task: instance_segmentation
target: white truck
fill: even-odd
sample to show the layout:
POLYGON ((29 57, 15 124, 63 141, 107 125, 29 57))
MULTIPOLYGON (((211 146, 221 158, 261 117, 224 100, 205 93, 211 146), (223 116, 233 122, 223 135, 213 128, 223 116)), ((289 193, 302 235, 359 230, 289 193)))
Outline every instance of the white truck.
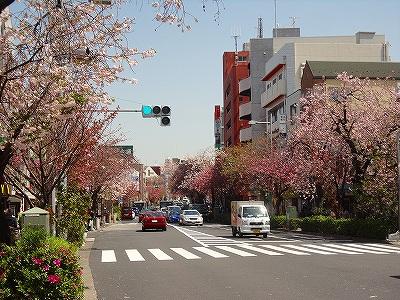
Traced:
POLYGON ((241 237, 245 234, 254 234, 257 236, 262 234, 265 239, 270 232, 270 220, 267 209, 265 206, 263 201, 231 201, 231 221, 232 235, 241 237))

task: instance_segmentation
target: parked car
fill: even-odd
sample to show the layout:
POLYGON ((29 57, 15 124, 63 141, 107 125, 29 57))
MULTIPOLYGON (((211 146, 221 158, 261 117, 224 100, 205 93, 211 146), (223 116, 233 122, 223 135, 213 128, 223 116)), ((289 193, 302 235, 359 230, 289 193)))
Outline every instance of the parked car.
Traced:
POLYGON ((203 218, 199 211, 195 210, 183 210, 180 216, 180 222, 179 220, 180 225, 198 225, 202 226, 203 224, 203 218))
POLYGON ((166 231, 167 225, 166 219, 163 215, 161 211, 148 211, 144 213, 141 223, 142 221, 142 231, 144 231, 148 229, 160 229, 164 231, 166 231))
POLYGON ((192 203, 194 204, 190 204, 189 207, 191 209, 196 210, 202 214, 203 218, 207 221, 209 221, 211 217, 211 211, 210 206, 204 203, 192 203))
POLYGON ((130 207, 122 207, 121 214, 121 219, 124 220, 131 220, 133 219, 132 210, 130 207))

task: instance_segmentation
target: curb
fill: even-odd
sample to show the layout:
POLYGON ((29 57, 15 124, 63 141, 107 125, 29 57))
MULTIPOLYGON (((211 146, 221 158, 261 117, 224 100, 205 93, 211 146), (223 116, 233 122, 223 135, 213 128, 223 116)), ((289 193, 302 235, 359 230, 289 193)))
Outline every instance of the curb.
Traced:
POLYGON ((81 268, 82 266, 84 285, 85 288, 84 293, 84 299, 87 300, 97 300, 97 294, 94 285, 94 283, 91 270, 89 264, 89 259, 91 250, 93 246, 94 241, 91 239, 86 237, 84 243, 79 251, 80 260, 81 268))

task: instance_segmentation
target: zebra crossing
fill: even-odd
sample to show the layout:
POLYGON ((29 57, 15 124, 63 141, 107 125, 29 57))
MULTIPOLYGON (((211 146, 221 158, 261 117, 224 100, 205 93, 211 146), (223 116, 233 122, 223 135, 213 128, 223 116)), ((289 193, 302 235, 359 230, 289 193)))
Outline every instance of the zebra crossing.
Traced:
POLYGON ((171 225, 170 226, 174 228, 178 231, 182 233, 189 238, 193 240, 201 245, 206 247, 209 246, 214 246, 235 245, 239 245, 244 244, 243 242, 236 240, 225 238, 220 237, 193 230, 191 229, 178 226, 169 224, 171 225))
POLYGON ((288 244, 272 245, 267 245, 263 244, 257 245, 251 245, 243 243, 218 245, 210 247, 203 246, 193 247, 187 249, 176 247, 165 249, 154 248, 141 250, 135 249, 126 249, 124 258, 123 259, 120 252, 116 254, 114 250, 101 250, 101 263, 113 263, 117 262, 117 258, 125 261, 127 257, 130 262, 165 261, 172 261, 180 259, 189 260, 200 260, 204 258, 226 259, 232 257, 282 256, 287 255, 303 256, 320 255, 359 255, 366 254, 381 255, 400 254, 400 247, 392 246, 384 244, 372 243, 339 243, 309 244, 300 244, 292 245, 288 244))

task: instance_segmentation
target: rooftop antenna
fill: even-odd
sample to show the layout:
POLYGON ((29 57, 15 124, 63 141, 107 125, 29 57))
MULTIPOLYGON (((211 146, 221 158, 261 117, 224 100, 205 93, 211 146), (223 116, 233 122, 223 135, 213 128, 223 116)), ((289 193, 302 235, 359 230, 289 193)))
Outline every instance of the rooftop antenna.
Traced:
POLYGON ((297 19, 299 18, 295 16, 292 16, 288 18, 291 19, 291 25, 294 29, 295 26, 296 20, 297 19))
POLYGON ((240 36, 240 28, 235 28, 232 32, 232 37, 234 38, 235 42, 235 65, 237 65, 238 55, 238 39, 240 36))
POLYGON ((263 26, 262 19, 260 16, 258 19, 257 37, 258 38, 263 38, 263 26))
POLYGON ((274 24, 275 24, 274 37, 276 37, 277 21, 277 0, 274 0, 274 21, 275 19, 274 24))

